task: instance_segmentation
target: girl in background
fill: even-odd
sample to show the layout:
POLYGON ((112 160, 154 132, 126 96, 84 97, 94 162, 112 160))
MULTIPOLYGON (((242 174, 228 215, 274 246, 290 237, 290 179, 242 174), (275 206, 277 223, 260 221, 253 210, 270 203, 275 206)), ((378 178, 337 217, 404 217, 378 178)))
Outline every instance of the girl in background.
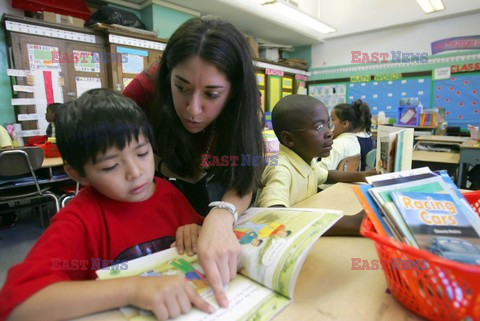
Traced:
POLYGON ((340 104, 335 106, 331 113, 331 120, 335 127, 333 130, 333 142, 332 149, 328 157, 319 159, 319 165, 328 170, 336 170, 340 162, 345 158, 357 155, 361 153, 360 143, 357 138, 356 133, 359 128, 363 126, 363 122, 362 111, 360 107, 362 103, 358 101, 351 104, 340 104))
POLYGON ((358 100, 352 103, 352 107, 358 106, 360 113, 360 124, 357 130, 356 136, 360 145, 361 151, 361 170, 364 171, 366 166, 366 157, 367 153, 373 149, 374 142, 373 142, 371 129, 372 123, 372 117, 370 109, 368 105, 360 100, 358 100))

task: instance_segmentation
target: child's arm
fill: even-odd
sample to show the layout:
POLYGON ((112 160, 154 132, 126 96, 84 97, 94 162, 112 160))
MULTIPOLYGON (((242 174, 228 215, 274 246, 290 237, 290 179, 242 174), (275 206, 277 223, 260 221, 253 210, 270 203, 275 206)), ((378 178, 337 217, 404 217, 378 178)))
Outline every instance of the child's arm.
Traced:
POLYGON ((345 172, 346 171, 330 170, 328 171, 328 175, 326 183, 330 184, 340 182, 348 183, 357 182, 366 182, 365 178, 369 176, 377 175, 378 174, 375 168, 373 168, 365 171, 345 172))
POLYGON ((182 226, 177 229, 176 234, 176 241, 170 246, 172 247, 176 246, 179 254, 183 254, 185 250, 188 256, 194 255, 197 251, 197 240, 202 226, 195 224, 188 224, 182 226))
POLYGON ((177 317, 181 314, 187 313, 191 308, 192 303, 201 310, 209 313, 213 312, 213 307, 203 300, 189 283, 181 276, 142 277, 141 276, 99 281, 78 281, 58 282, 44 288, 33 295, 14 309, 7 320, 18 320, 60 320, 69 319, 102 311, 129 305, 152 311, 159 320, 164 320, 177 317))

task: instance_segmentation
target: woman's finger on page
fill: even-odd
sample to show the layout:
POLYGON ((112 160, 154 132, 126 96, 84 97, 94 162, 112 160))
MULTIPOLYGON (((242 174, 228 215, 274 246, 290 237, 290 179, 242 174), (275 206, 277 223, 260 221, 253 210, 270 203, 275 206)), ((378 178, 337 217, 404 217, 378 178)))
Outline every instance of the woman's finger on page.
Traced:
POLYGON ((183 236, 184 234, 183 227, 181 227, 177 229, 176 234, 176 242, 177 250, 179 254, 183 254, 184 252, 184 241, 183 236))
POLYGON ((219 260, 220 267, 219 267, 223 284, 225 285, 228 284, 231 279, 231 273, 230 266, 229 262, 230 262, 232 258, 229 256, 232 255, 228 253, 221 258, 219 260))
POLYGON ((230 273, 228 282, 234 279, 235 277, 237 272, 238 264, 239 259, 238 261, 235 256, 228 261, 228 265, 230 273))
POLYGON ((209 261, 207 257, 201 265, 204 269, 206 276, 213 291, 217 302, 221 307, 228 308, 228 299, 225 293, 221 275, 219 270, 217 266, 217 262, 213 259, 209 261))
POLYGON ((188 284, 185 285, 187 296, 188 294, 189 302, 193 303, 198 309, 207 313, 213 313, 215 310, 213 306, 212 306, 199 295, 193 287, 192 285, 188 284))

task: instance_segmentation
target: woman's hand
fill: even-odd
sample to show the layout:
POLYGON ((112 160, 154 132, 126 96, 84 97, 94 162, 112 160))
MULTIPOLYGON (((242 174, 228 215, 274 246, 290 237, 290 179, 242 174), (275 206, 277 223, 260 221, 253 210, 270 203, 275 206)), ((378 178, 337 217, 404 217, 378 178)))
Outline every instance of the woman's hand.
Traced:
POLYGON ((232 229, 233 218, 230 212, 224 209, 214 208, 207 216, 203 224, 197 243, 198 259, 214 292, 216 300, 221 307, 228 307, 228 299, 224 290, 224 285, 228 284, 236 275, 242 249, 232 229))
POLYGON ((152 276, 150 277, 140 276, 138 277, 133 277, 129 280, 131 292, 129 296, 129 304, 153 312, 158 320, 166 320, 172 318, 176 318, 182 314, 186 314, 191 310, 192 304, 202 311, 209 313, 214 312, 214 308, 199 295, 195 290, 192 285, 181 276, 152 276))
POLYGON ((176 246, 179 254, 183 254, 185 250, 188 256, 194 255, 197 251, 197 240, 202 226, 195 224, 188 224, 182 226, 177 229, 176 234, 176 241, 170 246, 172 247, 176 246))

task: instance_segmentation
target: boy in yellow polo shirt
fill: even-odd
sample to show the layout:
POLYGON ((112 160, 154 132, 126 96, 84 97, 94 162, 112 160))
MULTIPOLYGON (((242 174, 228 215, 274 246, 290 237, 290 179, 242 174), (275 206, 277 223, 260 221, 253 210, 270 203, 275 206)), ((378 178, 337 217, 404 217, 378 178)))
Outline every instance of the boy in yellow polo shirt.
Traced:
POLYGON ((365 181, 365 177, 377 174, 375 169, 359 172, 346 172, 334 170, 327 171, 319 166, 316 158, 327 157, 332 149, 334 124, 330 120, 328 111, 324 104, 316 98, 306 95, 291 95, 283 98, 275 106, 272 113, 272 124, 276 135, 281 143, 279 152, 277 165, 270 165, 266 167, 261 180, 261 187, 258 192, 256 205, 260 207, 270 207, 275 206, 290 207, 317 193, 318 186, 324 183, 349 182, 365 181))

